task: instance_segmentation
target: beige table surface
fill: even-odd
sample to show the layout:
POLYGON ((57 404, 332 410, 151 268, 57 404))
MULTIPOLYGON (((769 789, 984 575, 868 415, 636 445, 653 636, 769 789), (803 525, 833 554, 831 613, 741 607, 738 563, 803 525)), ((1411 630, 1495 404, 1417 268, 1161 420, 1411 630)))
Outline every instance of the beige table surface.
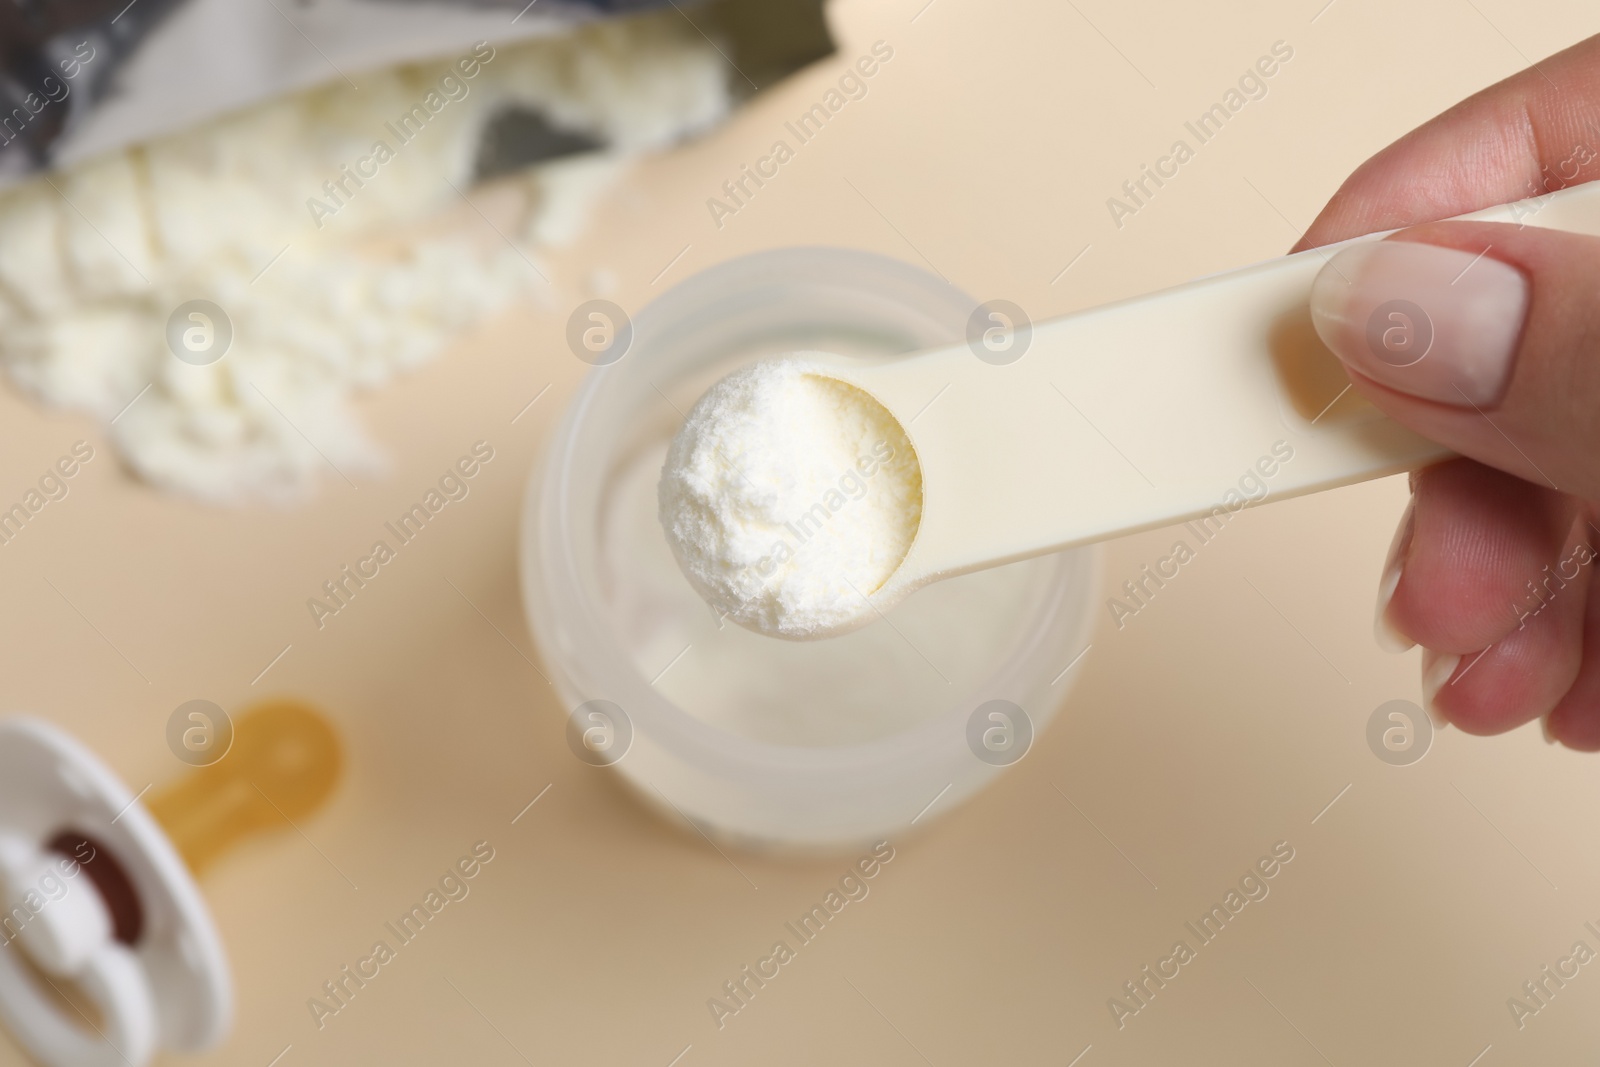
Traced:
MULTIPOLYGON (((203 883, 237 975, 238 1024, 208 1062, 257 1066, 354 1063, 709 1064, 1579 1064, 1600 1050, 1600 966, 1586 967, 1519 1031, 1505 1002, 1600 923, 1600 759, 1545 747, 1535 726, 1495 740, 1444 732, 1421 763, 1394 768, 1367 749, 1366 720, 1384 700, 1419 697, 1415 655, 1386 656, 1371 641, 1371 591, 1405 488, 1393 480, 1247 512, 1119 631, 1105 611, 1066 708, 1029 756, 976 801, 901 842, 870 892, 719 1032, 705 1002, 831 885, 845 862, 736 858, 748 881, 705 844, 662 825, 563 744, 561 711, 534 669, 514 574, 516 522, 525 477, 583 370, 560 336, 594 266, 615 272, 617 302, 635 308, 695 271, 751 250, 804 242, 873 249, 938 271, 981 298, 1006 297, 1039 319, 1279 254, 1362 158, 1463 95, 1600 29, 1600 12, 1583 0, 1334 0, 1162 4, 839 0, 832 8, 840 55, 761 96, 712 137, 639 168, 610 199, 586 241, 558 259, 549 310, 523 308, 483 328, 429 367, 362 404, 393 470, 354 489, 334 476, 303 510, 222 512, 157 495, 121 474, 108 450, 0 556, 0 665, 5 708, 45 716, 87 740, 136 789, 181 773, 162 732, 175 705, 202 696, 236 710, 263 693, 303 695, 331 711, 350 749, 348 780, 322 815, 233 855, 203 883), (498 452, 471 492, 320 633, 304 601, 478 438, 498 452), (879 38, 895 55, 856 101, 719 230, 703 202, 879 38), (480 839, 496 852, 471 889, 319 1032, 306 1002, 480 839), (1279 840, 1295 849, 1264 901, 1253 904, 1120 1031, 1106 1005, 1279 840), (1104 203, 1280 39, 1295 52, 1255 100, 1119 230, 1104 203), (514 426, 511 417, 549 383, 551 390, 514 426)), ((0 498, 10 500, 80 436, 101 443, 101 427, 29 404, 1 393, 0 498)), ((1109 547, 1112 586, 1165 552, 1173 535, 1157 531, 1109 547)), ((0 1062, 22 1058, 0 1037, 0 1062)))

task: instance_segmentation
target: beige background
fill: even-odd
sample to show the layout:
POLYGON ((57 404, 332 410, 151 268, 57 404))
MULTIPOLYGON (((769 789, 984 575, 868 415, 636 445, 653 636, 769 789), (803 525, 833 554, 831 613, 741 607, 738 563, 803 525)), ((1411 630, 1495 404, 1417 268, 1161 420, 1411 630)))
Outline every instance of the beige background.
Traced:
MULTIPOLYGON (((616 274, 616 301, 633 308, 695 271, 747 251, 805 241, 871 249, 936 269, 980 298, 1005 297, 1043 318, 1279 254, 1361 159, 1458 98, 1600 28, 1586 0, 1334 0, 1178 4, 837 0, 838 57, 763 94, 714 136, 642 167, 608 201, 588 240, 556 263, 559 292, 494 323, 363 407, 394 468, 356 490, 331 474, 316 502, 300 510, 226 513, 159 496, 122 475, 108 449, 0 555, 0 668, 6 708, 44 716, 83 737, 136 789, 182 772, 162 734, 171 709, 201 695, 236 710, 267 691, 312 698, 335 717, 351 752, 348 780, 322 816, 234 855, 203 883, 236 968, 239 1020, 214 1064, 462 1063, 739 1064, 883 1063, 1222 1064, 1574 1064, 1600 1046, 1600 965, 1587 967, 1519 1033, 1505 1001, 1600 921, 1600 860, 1593 845, 1600 759, 1545 747, 1535 727, 1493 740, 1445 732, 1420 764, 1391 768, 1367 750, 1364 724, 1380 702, 1418 696, 1415 655, 1385 656, 1370 639, 1371 591, 1405 488, 1394 480, 1248 512, 1119 632, 1104 615, 1065 711, 1026 759, 980 799, 905 841, 870 890, 719 1033, 704 1004, 837 880, 845 861, 788 863, 734 856, 753 887, 711 849, 660 824, 563 745, 561 711, 519 651, 532 655, 514 579, 516 520, 525 477, 583 369, 561 343, 562 323, 595 266, 616 274), (478 438, 498 451, 471 491, 319 633, 304 601, 478 438), (869 89, 719 231, 703 202, 878 38, 895 50, 869 89), (305 1002, 481 838, 497 857, 431 927, 319 1033, 305 1002), (1297 852, 1272 887, 1119 1033, 1105 1003, 1280 839, 1297 852), (1104 203, 1281 38, 1295 58, 1120 231, 1104 203), (551 390, 514 426, 510 418, 549 382, 551 390), (518 652, 452 589, 473 600, 518 652)), ((99 443, 101 428, 4 393, 0 499, 12 500, 80 436, 99 443)), ((1167 550, 1171 534, 1153 533, 1109 547, 1111 586, 1167 550)), ((0 1037, 0 1063, 21 1060, 0 1037)))

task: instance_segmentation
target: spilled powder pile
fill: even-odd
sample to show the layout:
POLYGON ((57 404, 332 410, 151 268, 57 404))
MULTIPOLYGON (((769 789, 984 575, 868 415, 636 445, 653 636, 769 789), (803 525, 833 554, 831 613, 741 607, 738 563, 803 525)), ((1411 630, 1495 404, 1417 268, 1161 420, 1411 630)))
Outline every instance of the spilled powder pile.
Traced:
POLYGON ((725 61, 679 14, 670 12, 592 25, 574 33, 361 76, 359 92, 341 79, 0 192, 0 361, 14 382, 49 404, 91 412, 109 422, 113 443, 134 472, 160 486, 218 502, 301 498, 320 480, 371 470, 379 458, 349 407, 350 398, 430 359, 453 339, 514 299, 557 303, 536 249, 576 237, 588 204, 630 155, 664 146, 719 121, 729 109, 725 61), (555 128, 607 146, 607 152, 552 161, 484 190, 472 186, 482 131, 504 108, 535 110, 555 128), (220 359, 198 366, 175 357, 167 333, 174 310, 197 299, 219 306, 232 326, 232 342, 220 359), (522 206, 511 221, 493 208, 509 191, 522 206), (446 211, 460 224, 422 226, 446 211))
POLYGON ((658 487, 659 515, 669 544, 690 584, 717 610, 745 627, 774 636, 805 638, 863 618, 863 601, 882 585, 905 558, 920 522, 922 489, 919 463, 901 426, 880 404, 853 386, 810 371, 803 357, 756 363, 717 382, 695 406, 670 446, 658 487))

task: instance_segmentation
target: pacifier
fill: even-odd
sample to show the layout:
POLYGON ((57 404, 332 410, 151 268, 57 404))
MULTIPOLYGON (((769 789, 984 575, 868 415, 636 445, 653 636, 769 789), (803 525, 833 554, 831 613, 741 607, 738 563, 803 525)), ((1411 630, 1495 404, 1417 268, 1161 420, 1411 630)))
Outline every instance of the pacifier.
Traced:
POLYGON ((37 1062, 48 1067, 139 1067, 160 1050, 195 1052, 215 1046, 228 1034, 232 1013, 231 979, 225 952, 193 877, 235 844, 264 831, 288 828, 321 806, 339 778, 342 760, 338 738, 322 715, 297 702, 277 701, 255 706, 231 725, 215 705, 196 704, 217 714, 191 713, 188 734, 223 740, 216 758, 141 801, 88 749, 56 726, 21 716, 0 721, 0 908, 0 1022, 37 1062))

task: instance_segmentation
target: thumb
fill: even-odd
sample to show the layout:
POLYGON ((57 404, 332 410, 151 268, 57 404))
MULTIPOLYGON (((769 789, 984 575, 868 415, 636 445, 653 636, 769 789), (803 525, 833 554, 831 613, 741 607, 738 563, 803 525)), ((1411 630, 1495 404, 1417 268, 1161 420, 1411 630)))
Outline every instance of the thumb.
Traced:
POLYGON ((1424 436, 1492 467, 1593 500, 1600 499, 1600 238, 1503 224, 1439 223, 1405 230, 1381 241, 1357 243, 1336 253, 1318 275, 1311 292, 1311 315, 1318 334, 1344 364, 1355 388, 1391 417, 1424 436))

